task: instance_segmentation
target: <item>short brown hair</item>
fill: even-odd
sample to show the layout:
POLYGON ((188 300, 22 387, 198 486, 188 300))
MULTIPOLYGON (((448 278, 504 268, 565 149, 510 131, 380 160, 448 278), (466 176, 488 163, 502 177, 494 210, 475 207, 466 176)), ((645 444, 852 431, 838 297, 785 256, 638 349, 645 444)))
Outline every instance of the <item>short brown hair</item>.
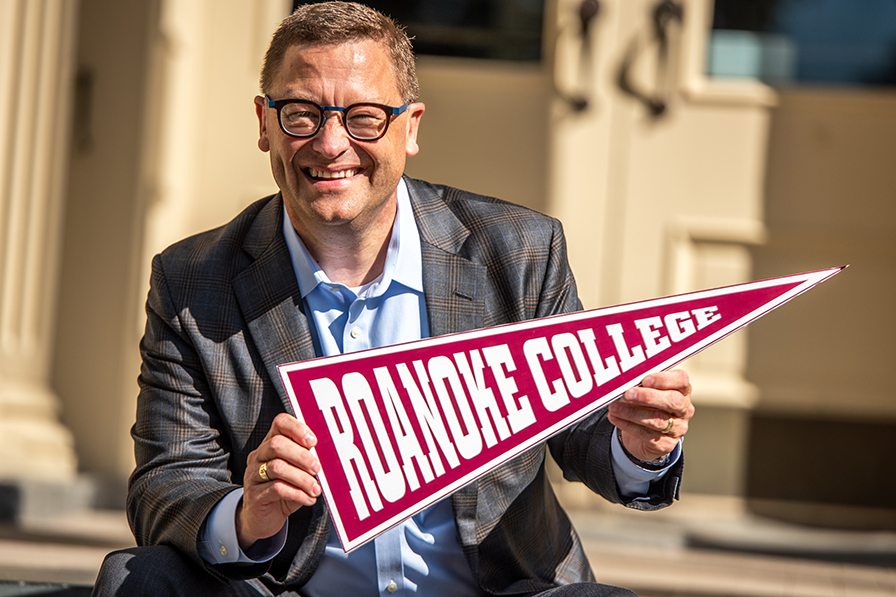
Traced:
POLYGON ((260 79, 262 93, 269 93, 276 73, 283 62, 287 49, 295 45, 312 44, 334 44, 362 40, 371 40, 383 44, 389 53, 402 99, 407 102, 417 101, 419 93, 419 86, 416 74, 415 61, 412 45, 404 29, 389 17, 369 7, 353 2, 325 2, 317 4, 307 4, 299 7, 279 25, 273 36, 265 56, 260 79))

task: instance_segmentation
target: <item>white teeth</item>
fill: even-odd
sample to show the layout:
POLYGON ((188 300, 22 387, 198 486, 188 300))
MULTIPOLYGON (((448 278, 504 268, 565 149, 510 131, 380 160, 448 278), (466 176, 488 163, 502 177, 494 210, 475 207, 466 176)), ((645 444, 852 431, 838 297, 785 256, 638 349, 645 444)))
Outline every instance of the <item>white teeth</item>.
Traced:
POLYGON ((331 179, 344 178, 354 176, 356 172, 354 169, 344 170, 334 172, 320 171, 313 168, 309 168, 309 175, 314 178, 331 179))

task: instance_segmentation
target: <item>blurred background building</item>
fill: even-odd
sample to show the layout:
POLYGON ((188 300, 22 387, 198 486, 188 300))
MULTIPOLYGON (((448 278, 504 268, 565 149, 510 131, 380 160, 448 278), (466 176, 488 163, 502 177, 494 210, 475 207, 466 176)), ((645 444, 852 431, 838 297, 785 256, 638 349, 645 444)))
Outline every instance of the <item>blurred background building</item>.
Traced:
MULTIPOLYGON (((422 99, 427 106, 419 138, 421 153, 409 161, 407 174, 518 202, 563 220, 582 301, 589 308, 847 264, 847 272, 687 362, 698 410, 687 438, 684 493, 742 502, 753 511, 786 520, 859 529, 896 529, 896 483, 891 447, 896 435, 896 392, 888 375, 896 357, 896 138, 896 3, 886 0, 406 0, 371 2, 407 25, 418 49, 422 99)), ((276 190, 265 154, 259 152, 253 103, 263 51, 275 26, 294 6, 286 0, 0 0, 0 519, 15 519, 41 504, 122 507, 124 486, 134 463, 129 428, 133 421, 150 258, 172 241, 226 222, 249 203, 276 190)), ((563 499, 587 509, 591 498, 565 483, 563 499)))

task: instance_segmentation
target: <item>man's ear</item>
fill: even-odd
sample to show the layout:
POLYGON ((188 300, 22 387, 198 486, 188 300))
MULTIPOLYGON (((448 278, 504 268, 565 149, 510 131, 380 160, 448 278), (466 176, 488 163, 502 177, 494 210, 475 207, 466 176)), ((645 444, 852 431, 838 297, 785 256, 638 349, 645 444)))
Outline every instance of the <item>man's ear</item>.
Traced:
POLYGON ((406 152, 407 156, 415 156, 419 151, 419 147, 417 141, 417 136, 421 119, 425 109, 425 105, 420 102, 414 102, 409 106, 407 111, 408 117, 408 132, 406 142, 406 152))
POLYGON ((265 99, 261 96, 256 96, 254 100, 256 113, 259 123, 259 135, 258 146, 261 151, 266 152, 270 151, 270 144, 267 135, 267 129, 265 115, 265 99))

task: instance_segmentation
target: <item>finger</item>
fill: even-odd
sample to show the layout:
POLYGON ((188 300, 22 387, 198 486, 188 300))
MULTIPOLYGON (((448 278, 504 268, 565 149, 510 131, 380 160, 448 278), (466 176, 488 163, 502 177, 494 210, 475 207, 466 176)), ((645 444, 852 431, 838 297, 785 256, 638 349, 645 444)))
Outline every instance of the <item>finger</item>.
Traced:
POLYGON ((306 505, 311 505, 321 493, 322 489, 316 477, 308 472, 291 465, 283 460, 277 459, 264 463, 267 480, 261 482, 276 494, 279 499, 297 501, 306 505))
POLYGON ((258 470, 258 474, 261 482, 270 482, 274 480, 273 474, 273 470, 271 470, 270 475, 267 470, 268 461, 262 462, 258 470))
POLYGON ((270 460, 258 461, 253 452, 250 456, 244 476, 244 500, 251 503, 253 507, 259 504, 281 501, 289 501, 296 502, 296 506, 313 504, 322 491, 321 487, 313 471, 305 470, 281 458, 275 458, 270 460))
MULTIPOLYGON (((251 500, 280 500, 295 501, 299 505, 312 505, 321 492, 321 487, 315 477, 320 470, 320 464, 314 453, 308 448, 298 443, 290 436, 279 434, 268 438, 255 450, 249 454, 244 479, 244 487, 247 491, 251 489, 251 500)), ((272 425, 272 432, 286 427, 285 431, 298 431, 300 439, 304 434, 304 425, 296 421, 284 419, 272 425)))
POLYGON ((667 453, 673 450, 679 439, 676 428, 680 423, 676 420, 672 432, 668 434, 664 434, 654 429, 620 419, 614 419, 610 417, 611 422, 626 434, 632 435, 642 442, 659 451, 663 451, 667 453))
POLYGON ((639 426, 661 434, 669 434, 675 426, 675 421, 681 420, 664 410, 644 407, 627 401, 618 401, 610 405, 609 412, 613 418, 630 424, 639 426))
POLYGON ((320 464, 314 452, 310 449, 297 443, 290 437, 283 435, 277 435, 260 445, 257 454, 258 462, 279 460, 305 471, 315 476, 320 471, 320 464))
POLYGON ((690 395, 691 391, 691 387, 688 374, 682 370, 670 370, 672 371, 659 372, 648 376, 643 379, 641 383, 642 387, 660 390, 670 390, 677 391, 685 395, 690 395))
POLYGON ((289 437, 294 441, 300 445, 310 449, 316 445, 317 441, 316 437, 312 431, 304 422, 300 421, 293 416, 287 413, 281 413, 276 416, 266 437, 266 440, 278 435, 283 435, 289 437))
POLYGON ((256 450, 250 453, 247 463, 247 472, 259 472, 250 479, 256 481, 265 481, 260 472, 260 465, 265 462, 280 459, 309 473, 315 475, 320 471, 320 465, 315 455, 311 450, 316 443, 316 437, 306 425, 293 417, 284 413, 276 417, 265 439, 256 450))
POLYGON ((259 462, 251 468, 247 468, 244 478, 244 490, 253 489, 253 499, 294 501, 301 505, 312 505, 323 490, 316 477, 320 467, 315 458, 303 460, 311 465, 298 466, 291 461, 283 458, 274 458, 259 462))
POLYGON ((674 451, 679 441, 678 430, 674 430, 675 435, 666 435, 642 426, 610 416, 610 421, 623 432, 623 442, 626 447, 635 457, 648 462, 662 457, 674 451))
POLYGON ((674 416, 678 418, 690 418, 693 414, 693 406, 689 394, 684 394, 676 390, 662 390, 640 387, 628 389, 619 402, 645 408, 661 411, 660 416, 674 416))

